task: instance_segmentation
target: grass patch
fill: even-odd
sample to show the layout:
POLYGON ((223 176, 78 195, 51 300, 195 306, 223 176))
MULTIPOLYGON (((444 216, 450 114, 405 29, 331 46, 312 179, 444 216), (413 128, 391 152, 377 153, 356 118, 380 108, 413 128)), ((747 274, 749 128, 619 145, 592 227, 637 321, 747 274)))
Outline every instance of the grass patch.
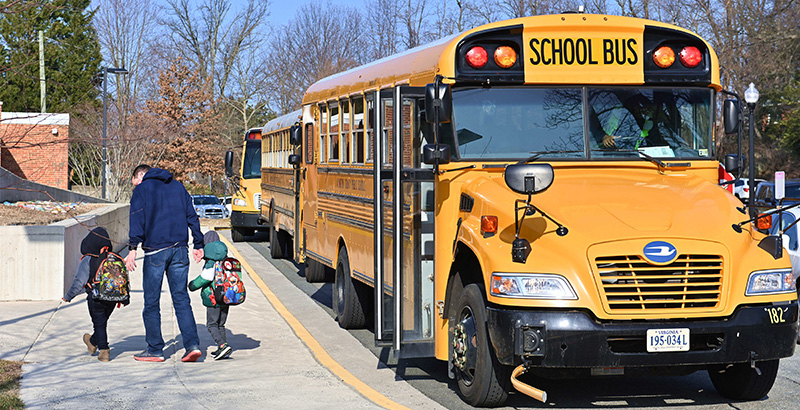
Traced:
POLYGON ((25 409, 22 401, 19 397, 19 384, 22 374, 22 362, 14 361, 0 360, 0 409, 19 410, 25 409))

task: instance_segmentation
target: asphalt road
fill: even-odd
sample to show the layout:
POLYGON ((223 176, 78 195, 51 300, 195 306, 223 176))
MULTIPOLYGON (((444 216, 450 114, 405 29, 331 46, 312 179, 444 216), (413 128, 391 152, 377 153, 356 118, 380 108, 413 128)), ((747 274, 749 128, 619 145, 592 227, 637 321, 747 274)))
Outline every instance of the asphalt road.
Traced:
MULTIPOLYGON (((531 377, 522 379, 531 385, 547 392, 548 402, 544 404, 520 393, 512 392, 504 409, 615 409, 619 408, 630 409, 672 408, 681 409, 800 409, 800 353, 796 353, 793 357, 782 359, 777 379, 768 397, 761 401, 753 402, 732 402, 717 393, 705 371, 696 372, 687 376, 624 376, 573 378, 556 380, 531 377)), ((373 332, 366 330, 355 330, 349 332, 397 374, 421 392, 449 409, 473 409, 458 397, 456 383, 448 379, 446 363, 433 359, 396 359, 387 348, 375 348, 373 332)), ((309 283, 305 281, 304 268, 289 260, 272 260, 269 255, 269 245, 266 234, 259 234, 236 246, 251 246, 276 267, 296 286, 323 307, 334 321, 331 307, 331 284, 309 283)))

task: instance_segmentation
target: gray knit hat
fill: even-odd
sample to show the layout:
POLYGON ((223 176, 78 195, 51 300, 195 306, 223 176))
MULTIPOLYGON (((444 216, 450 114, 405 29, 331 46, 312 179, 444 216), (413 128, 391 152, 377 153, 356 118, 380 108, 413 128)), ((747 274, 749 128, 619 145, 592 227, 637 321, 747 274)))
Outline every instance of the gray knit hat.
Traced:
POLYGON ((221 239, 220 238, 217 232, 213 230, 209 231, 204 234, 204 244, 208 244, 212 242, 218 241, 221 239))

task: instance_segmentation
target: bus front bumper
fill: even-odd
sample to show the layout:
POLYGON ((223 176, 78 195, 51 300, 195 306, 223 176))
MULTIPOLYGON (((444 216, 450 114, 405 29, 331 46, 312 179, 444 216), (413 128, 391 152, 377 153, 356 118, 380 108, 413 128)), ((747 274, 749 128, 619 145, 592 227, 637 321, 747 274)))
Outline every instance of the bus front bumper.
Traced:
POLYGON ((506 365, 517 365, 524 358, 535 366, 554 368, 673 366, 731 363, 777 359, 793 355, 798 332, 798 304, 794 302, 789 304, 775 305, 741 306, 729 317, 710 320, 689 320, 615 321, 599 322, 583 311, 512 310, 489 307, 487 320, 489 335, 499 361, 506 365), (671 329, 689 328, 689 351, 647 352, 647 329, 671 329))
POLYGON ((248 213, 237 211, 232 211, 230 219, 231 219, 231 226, 236 228, 261 229, 267 229, 269 226, 267 222, 263 219, 261 217, 260 213, 248 213))

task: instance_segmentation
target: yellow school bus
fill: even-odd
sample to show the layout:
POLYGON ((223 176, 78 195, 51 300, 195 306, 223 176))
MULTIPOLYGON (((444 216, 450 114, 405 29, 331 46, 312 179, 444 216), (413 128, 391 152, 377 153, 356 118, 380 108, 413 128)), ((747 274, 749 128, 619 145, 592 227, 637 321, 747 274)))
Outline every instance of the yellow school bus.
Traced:
POLYGON ((225 166, 226 177, 234 179, 231 206, 231 227, 232 241, 237 242, 243 241, 246 236, 253 235, 256 230, 263 230, 269 228, 260 213, 261 193, 260 185, 261 179, 261 128, 253 128, 245 132, 243 141, 241 163, 237 174, 233 169, 233 151, 226 151, 225 166))
POLYGON ((261 148, 261 200, 260 207, 262 219, 268 221, 270 228, 270 252, 273 259, 291 257, 294 253, 292 249, 292 239, 296 230, 295 223, 300 221, 294 216, 299 206, 299 191, 295 189, 296 171, 288 162, 289 155, 295 154, 296 147, 290 143, 290 129, 301 119, 301 110, 281 116, 270 121, 262 127, 261 148))
POLYGON ((729 398, 754 401, 767 395, 777 374, 779 359, 793 355, 798 326, 796 286, 788 258, 780 254, 780 242, 755 230, 734 196, 718 186, 714 139, 717 99, 721 94, 717 57, 707 42, 685 29, 654 21, 607 15, 564 14, 521 18, 489 24, 317 81, 304 94, 298 155, 289 158, 299 175, 300 227, 295 236, 299 260, 306 260, 311 271, 334 270, 333 307, 341 327, 352 328, 374 323, 376 343, 390 345, 402 357, 433 357, 446 362, 464 400, 475 406, 501 406, 512 386, 544 402, 546 393, 519 382, 519 374, 634 375, 651 372, 688 373, 707 370, 718 392, 729 398))

